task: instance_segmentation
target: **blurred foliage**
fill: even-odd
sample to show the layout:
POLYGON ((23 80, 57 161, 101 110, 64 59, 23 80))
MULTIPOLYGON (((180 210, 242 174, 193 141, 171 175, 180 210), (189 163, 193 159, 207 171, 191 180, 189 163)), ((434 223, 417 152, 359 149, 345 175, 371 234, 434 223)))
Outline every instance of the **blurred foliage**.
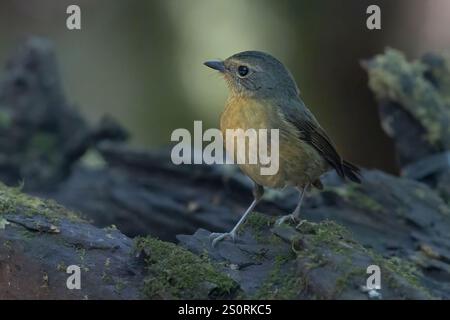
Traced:
POLYGON ((386 46, 394 47, 414 56, 430 50, 440 49, 449 43, 450 32, 443 33, 443 26, 449 26, 449 20, 437 12, 448 10, 449 2, 444 0, 425 1, 417 0, 376 1, 356 0, 351 1, 241 0, 156 0, 152 1, 84 0, 77 1, 57 0, 2 0, 0 4, 0 63, 4 62, 9 51, 29 34, 45 36, 55 42, 68 97, 93 121, 105 113, 112 114, 129 129, 134 138, 134 143, 146 147, 168 145, 171 131, 180 127, 192 128, 194 120, 203 120, 206 127, 218 127, 218 119, 227 95, 225 84, 211 71, 202 66, 202 61, 213 58, 224 58, 239 51, 253 49, 268 51, 284 62, 291 70, 298 83, 305 101, 336 142, 337 146, 347 158, 364 166, 381 168, 390 171, 396 171, 392 145, 381 130, 374 100, 367 86, 367 77, 359 64, 361 60, 383 51, 386 46), (70 4, 79 4, 82 10, 82 31, 70 31, 65 28, 66 8, 70 4), (379 4, 382 9, 382 30, 370 31, 366 29, 366 7, 371 4, 379 4))

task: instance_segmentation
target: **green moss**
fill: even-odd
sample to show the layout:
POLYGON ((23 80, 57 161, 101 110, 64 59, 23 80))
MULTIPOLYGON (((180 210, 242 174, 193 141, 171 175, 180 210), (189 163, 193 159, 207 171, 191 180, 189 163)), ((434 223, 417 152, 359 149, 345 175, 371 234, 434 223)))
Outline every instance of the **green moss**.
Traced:
POLYGON ((439 53, 430 53, 425 55, 422 60, 428 67, 428 71, 434 81, 439 84, 437 87, 437 89, 446 100, 448 105, 450 105, 450 51, 447 51, 439 53))
POLYGON ((317 246, 324 242, 330 250, 345 257, 341 264, 341 270, 348 270, 337 280, 335 293, 338 294, 344 290, 349 284, 352 277, 356 277, 359 279, 363 279, 367 278, 366 269, 354 267, 352 261, 352 254, 357 253, 368 256, 372 261, 373 264, 379 265, 383 273, 383 278, 386 284, 394 290, 399 285, 398 280, 395 276, 402 278, 410 285, 418 289, 426 295, 431 296, 426 288, 421 285, 418 275, 420 273, 414 264, 405 260, 395 257, 387 259, 369 249, 354 241, 350 233, 343 227, 333 222, 327 221, 324 223, 318 224, 316 234, 312 238, 317 246))
MULTIPOLYGON (((301 258, 305 254, 310 254, 311 256, 309 268, 313 269, 321 264, 323 260, 312 252, 308 252, 303 246, 302 242, 304 228, 308 228, 308 231, 304 233, 313 234, 314 237, 317 237, 317 241, 323 241, 327 232, 317 224, 307 222, 302 225, 299 235, 292 238, 291 243, 292 250, 287 253, 277 255, 274 259, 274 263, 269 274, 257 292, 250 298, 259 299, 298 299, 307 286, 307 277, 298 273, 296 262, 296 258, 301 258), (311 228, 307 227, 311 224, 311 228)), ((252 224, 257 231, 266 230, 273 225, 275 219, 264 216, 259 216, 252 224)), ((284 242, 276 235, 277 240, 266 240, 263 242, 277 243, 284 242)), ((281 225, 276 228, 293 228, 287 225, 281 225)))
POLYGON ((326 220, 322 222, 317 224, 313 224, 313 228, 310 240, 313 246, 321 246, 325 245, 334 251, 341 253, 344 251, 350 251, 355 243, 350 233, 347 229, 340 225, 330 220, 326 220))
MULTIPOLYGON (((342 261, 349 265, 341 269, 345 270, 340 283, 339 280, 336 286, 338 292, 344 289, 344 284, 340 287, 339 283, 343 284, 348 279, 353 275, 352 270, 352 262, 349 256, 351 252, 351 246, 353 242, 349 233, 345 228, 331 221, 325 221, 319 224, 306 222, 301 225, 299 235, 292 238, 291 242, 292 250, 290 253, 275 257, 274 266, 268 277, 258 291, 254 298, 259 299, 296 299, 307 289, 308 279, 308 271, 322 267, 329 262, 328 258, 317 252, 325 253, 329 250, 343 257, 342 261), (301 275, 293 262, 297 259, 301 259, 303 266, 303 271, 301 275), (307 241, 306 246, 301 242, 307 241)), ((315 297, 318 299, 325 297, 315 297)))
POLYGON ((338 195, 351 204, 353 204, 355 207, 373 212, 384 212, 384 207, 374 199, 370 197, 365 194, 360 186, 356 184, 348 184, 348 185, 337 187, 326 187, 324 191, 334 193, 338 195))
POLYGON ((5 229, 6 225, 10 224, 9 223, 6 219, 2 218, 0 218, 0 230, 3 229, 5 229))
POLYGON ((422 188, 416 188, 415 190, 414 188, 414 193, 418 198, 423 200, 426 199, 427 199, 427 192, 422 188))
POLYGON ((39 150, 40 152, 44 152, 48 153, 54 151, 56 147, 57 143, 57 141, 55 135, 50 133, 41 132, 34 135, 33 136, 30 141, 30 149, 35 150, 39 150))
MULTIPOLYGON (((63 155, 60 150, 61 150, 60 142, 58 139, 53 133, 43 131, 39 131, 34 134, 29 140, 24 152, 21 156, 21 163, 27 163, 35 161, 39 161, 40 163, 45 165, 50 168, 56 168, 61 166, 63 159, 63 155)), ((51 173, 45 171, 41 172, 42 177, 49 175, 51 173)))
POLYGON ((267 243, 268 241, 272 241, 276 243, 279 241, 279 238, 275 236, 273 237, 267 238, 264 232, 268 230, 270 226, 274 225, 275 218, 256 212, 252 212, 244 223, 241 227, 239 233, 246 229, 250 229, 252 234, 256 241, 263 243, 267 243))
POLYGON ((38 234, 39 233, 33 232, 25 228, 24 228, 19 231, 18 231, 23 238, 26 239, 30 239, 35 238, 38 234))
POLYGON ((10 250, 12 248, 12 244, 10 240, 7 240, 3 242, 3 246, 8 250, 10 250))
POLYGON ((126 286, 127 286, 128 282, 121 279, 117 279, 115 282, 115 288, 116 292, 121 293, 126 286))
POLYGON ((216 267, 211 264, 205 257, 199 257, 176 245, 171 243, 161 241, 150 237, 135 239, 135 249, 137 253, 144 254, 148 271, 148 275, 144 282, 143 289, 143 293, 146 298, 198 299, 208 297, 225 297, 229 296, 237 289, 237 285, 232 279, 216 270, 216 267))
MULTIPOLYGON (((387 259, 366 248, 353 239, 352 234, 344 227, 332 221, 326 221, 318 223, 304 222, 298 227, 297 232, 290 232, 277 229, 278 233, 291 236, 282 239, 291 242, 292 252, 275 257, 272 269, 264 282, 255 295, 250 298, 259 299, 294 299, 304 297, 315 299, 332 299, 344 297, 348 294, 353 294, 355 289, 365 284, 368 276, 366 268, 372 264, 378 265, 382 271, 382 285, 390 289, 394 296, 399 298, 410 296, 408 289, 413 287, 426 296, 432 297, 421 284, 418 276, 419 272, 413 264, 398 258, 387 259), (325 272, 333 283, 323 284, 326 288, 322 291, 316 288, 311 292, 309 281, 318 277, 325 272)), ((260 215, 250 222, 251 226, 265 236, 265 232, 271 225, 271 220, 260 215)), ((357 187, 350 187, 350 191, 340 194, 344 197, 354 198, 354 194, 363 192, 357 187)), ((381 210, 378 206, 371 203, 364 202, 364 208, 370 208, 374 210, 381 210)), ((282 227, 294 230, 293 226, 285 225, 282 227)))
POLYGON ((94 169, 100 169, 105 168, 106 164, 106 162, 103 158, 99 151, 93 149, 89 149, 83 156, 80 160, 81 163, 87 167, 94 169))
POLYGON ((421 283, 419 277, 420 272, 414 264, 408 261, 395 257, 390 258, 386 259, 377 254, 370 252, 370 253, 374 260, 375 264, 379 264, 382 269, 384 282, 392 288, 396 289, 399 285, 396 277, 400 277, 406 280, 407 283, 420 291, 426 296, 431 299, 433 298, 432 294, 421 283))
POLYGON ((56 270, 62 272, 66 272, 67 268, 67 266, 65 262, 63 261, 61 262, 59 262, 56 267, 56 270))
POLYGON ((0 184, 0 216, 4 214, 22 214, 30 216, 39 215, 47 218, 52 222, 56 222, 63 217, 73 221, 81 221, 81 219, 74 213, 68 210, 62 206, 51 200, 45 200, 27 195, 21 192, 21 186, 14 188, 8 187, 1 183, 0 184))
MULTIPOLYGON (((333 268, 340 276, 335 280, 334 289, 330 296, 316 296, 315 299, 325 299, 336 298, 347 288, 353 283, 355 278, 361 279, 365 278, 365 269, 359 267, 355 267, 353 261, 353 254, 366 250, 353 240, 352 236, 348 230, 335 222, 326 220, 318 224, 310 224, 309 229, 310 235, 308 239, 309 245, 297 252, 297 256, 303 261, 307 273, 313 269, 325 267, 333 268), (316 253, 321 251, 321 254, 316 253)), ((323 272, 327 272, 325 268, 323 272)))
POLYGON ((415 265, 409 262, 400 259, 396 257, 392 257, 392 258, 383 260, 386 267, 391 271, 396 274, 406 279, 409 283, 415 285, 413 286, 420 287, 420 282, 417 275, 419 272, 415 265))
POLYGON ((443 215, 450 216, 450 204, 446 205, 447 204, 443 204, 438 207, 439 210, 443 215))
POLYGON ((257 212, 252 212, 248 217, 243 226, 248 227, 249 227, 253 230, 263 230, 270 226, 274 223, 274 218, 268 216, 257 212))
MULTIPOLYGON (((422 286, 418 277, 419 272, 413 263, 397 258, 386 259, 361 245, 355 241, 350 233, 347 229, 332 221, 325 221, 317 224, 309 223, 308 234, 301 237, 293 239, 293 243, 305 237, 307 244, 302 246, 300 250, 295 251, 298 258, 302 260, 304 274, 296 277, 304 277, 303 281, 296 283, 299 285, 307 286, 307 274, 312 270, 327 266, 336 270, 339 276, 335 281, 334 291, 331 297, 321 297, 317 296, 318 299, 325 298, 335 298, 354 285, 360 284, 367 279, 366 269, 360 266, 355 265, 354 260, 356 256, 360 258, 367 257, 368 260, 367 265, 374 264, 379 265, 383 273, 383 282, 390 288, 398 291, 399 297, 402 295, 400 279, 404 279, 405 283, 403 285, 407 284, 418 289, 427 296, 431 296, 426 288, 422 286)), ((327 272, 325 268, 322 272, 327 272)), ((297 287, 298 291, 302 287, 297 287)))
MULTIPOLYGON (((428 206, 437 206, 437 208, 442 214, 446 216, 450 216, 450 212, 449 199, 446 199, 446 193, 441 193, 438 195, 432 191, 429 187, 422 185, 414 189, 413 192, 414 195, 425 204, 428 206), (442 201, 440 200, 444 201, 440 204, 438 204, 442 201)), ((406 206, 409 203, 405 203, 406 206)))
POLYGON ((342 276, 337 279, 335 283, 335 289, 333 293, 333 297, 337 297, 348 288, 350 284, 355 283, 351 280, 354 279, 363 279, 367 278, 367 276, 366 269, 359 267, 351 267, 351 264, 345 264, 350 268, 347 268, 347 271, 342 274, 342 276))
POLYGON ((11 125, 11 120, 12 122, 11 116, 7 111, 1 110, 0 111, 0 129, 8 129, 11 125))
POLYGON ((275 261, 272 270, 260 288, 252 298, 255 299, 272 299, 286 300, 298 298, 300 293, 304 287, 303 278, 296 276, 295 267, 291 265, 290 270, 286 270, 287 268, 283 268, 289 261, 293 261, 296 257, 294 253, 291 252, 287 254, 281 254, 275 257, 275 261))
MULTIPOLYGON (((397 50, 387 49, 385 54, 377 56, 367 64, 367 68, 369 76, 369 86, 376 96, 379 101, 387 100, 396 102, 416 119, 426 131, 424 137, 429 143, 437 145, 444 140, 441 139, 448 135, 448 127, 445 121, 450 118, 450 108, 447 106, 445 98, 425 76, 425 72, 429 70, 429 66, 427 66, 420 61, 408 62, 403 54, 397 50)), ((388 125, 384 126, 388 129, 388 125)))
POLYGON ((291 261, 296 258, 296 256, 294 252, 290 252, 286 254, 281 254, 276 256, 275 259, 275 265, 280 266, 283 264, 287 263, 287 262, 291 261))

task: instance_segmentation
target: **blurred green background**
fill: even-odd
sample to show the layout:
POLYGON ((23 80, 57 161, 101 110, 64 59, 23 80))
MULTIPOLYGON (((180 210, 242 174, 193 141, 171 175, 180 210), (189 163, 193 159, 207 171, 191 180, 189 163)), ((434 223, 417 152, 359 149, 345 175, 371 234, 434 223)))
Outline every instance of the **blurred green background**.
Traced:
POLYGON ((219 119, 227 94, 225 83, 211 70, 202 65, 203 61, 213 58, 225 58, 239 51, 253 49, 267 51, 285 63, 296 78, 304 100, 336 143, 346 158, 366 167, 376 167, 392 172, 396 172, 395 159, 392 145, 380 128, 375 102, 367 86, 367 76, 360 66, 360 61, 383 51, 386 46, 400 49, 413 59, 425 52, 448 48, 450 44, 450 0, 388 0, 384 1, 346 0, 291 1, 247 0, 161 0, 156 1, 94 0, 75 1, 55 0, 1 0, 0 5, 0 63, 4 63, 10 51, 29 35, 46 36, 55 43, 66 92, 70 101, 77 105, 93 123, 106 113, 113 115, 132 133, 132 144, 146 148, 168 145, 172 131, 178 127, 193 128, 193 120, 204 120, 204 127, 218 127, 219 119), (82 11, 82 31, 70 31, 66 29, 66 9, 69 4, 78 4, 82 11), (382 11, 382 30, 370 31, 366 29, 366 8, 371 4, 378 4, 382 11))

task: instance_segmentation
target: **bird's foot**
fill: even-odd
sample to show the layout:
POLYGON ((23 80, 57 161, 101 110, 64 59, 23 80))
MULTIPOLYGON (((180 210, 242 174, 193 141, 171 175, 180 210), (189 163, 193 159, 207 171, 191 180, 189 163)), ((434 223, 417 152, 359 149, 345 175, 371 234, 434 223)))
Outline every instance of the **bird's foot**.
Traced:
POLYGON ((307 220, 303 220, 305 219, 301 220, 300 220, 298 224, 296 225, 295 229, 298 230, 300 229, 303 224, 307 222, 307 220))
POLYGON ((212 234, 208 237, 213 241, 211 243, 213 248, 214 247, 218 244, 217 243, 225 239, 230 239, 234 242, 235 242, 236 236, 236 232, 234 231, 226 233, 210 233, 212 234))
POLYGON ((294 214, 290 214, 281 217, 276 220, 275 224, 278 226, 283 224, 287 222, 291 222, 295 223, 299 220, 298 219, 294 214))
POLYGON ((279 219, 277 219, 275 224, 279 226, 289 221, 295 223, 296 223, 296 229, 298 229, 306 222, 308 221, 304 220, 299 220, 298 216, 294 214, 291 214, 280 217, 279 219))

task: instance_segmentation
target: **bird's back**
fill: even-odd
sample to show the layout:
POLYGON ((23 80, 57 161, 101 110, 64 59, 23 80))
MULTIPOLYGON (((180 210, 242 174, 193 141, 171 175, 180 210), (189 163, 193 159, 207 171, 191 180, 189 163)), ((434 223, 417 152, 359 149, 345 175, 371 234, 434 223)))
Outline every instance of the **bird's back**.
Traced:
POLYGON ((324 129, 320 125, 313 115, 300 98, 301 97, 294 97, 290 99, 277 99, 276 102, 277 109, 283 114, 284 118, 296 128, 300 134, 300 139, 315 149, 322 159, 330 166, 334 168, 340 177, 345 178, 357 183, 361 183, 360 176, 360 169, 354 165, 343 159, 337 151, 334 144, 324 129))

